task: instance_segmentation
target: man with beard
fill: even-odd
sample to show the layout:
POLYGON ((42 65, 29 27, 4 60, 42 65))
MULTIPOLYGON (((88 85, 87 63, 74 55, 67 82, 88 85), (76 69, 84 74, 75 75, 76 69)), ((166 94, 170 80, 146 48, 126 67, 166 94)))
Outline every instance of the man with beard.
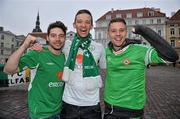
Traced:
POLYGON ((51 24, 50 24, 47 30, 47 37, 48 47, 44 48, 41 52, 37 51, 29 51, 28 53, 24 54, 24 53, 27 49, 28 48, 35 43, 37 38, 33 36, 29 35, 26 38, 23 43, 9 58, 4 68, 4 72, 11 74, 13 74, 24 70, 27 68, 31 69, 31 79, 28 90, 28 100, 29 114, 31 119, 43 118, 44 119, 60 119, 59 114, 61 110, 62 106, 62 96, 64 88, 64 82, 60 79, 62 79, 62 74, 64 66, 65 58, 64 54, 61 51, 65 41, 67 27, 62 23, 63 22, 57 21, 51 24))
MULTIPOLYGON (((67 40, 66 39, 65 45, 63 48, 63 52, 65 55, 67 61, 66 61, 62 79, 65 81, 65 87, 63 97, 63 108, 61 114, 61 119, 101 119, 101 110, 100 103, 99 90, 102 86, 102 81, 98 68, 105 69, 106 67, 105 51, 102 45, 92 40, 92 36, 89 31, 93 28, 93 19, 91 14, 89 10, 85 9, 81 9, 76 13, 73 25, 76 30, 76 32, 73 41, 67 40)), ((42 45, 38 44, 37 44, 32 47, 33 50, 42 51, 42 45)))

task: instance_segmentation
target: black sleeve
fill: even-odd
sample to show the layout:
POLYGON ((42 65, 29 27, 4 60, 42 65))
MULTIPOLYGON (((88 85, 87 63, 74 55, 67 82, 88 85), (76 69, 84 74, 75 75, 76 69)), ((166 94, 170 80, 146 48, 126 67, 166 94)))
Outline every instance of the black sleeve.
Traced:
POLYGON ((137 34, 141 35, 142 36, 155 48, 158 53, 159 56, 165 60, 172 62, 175 62, 179 58, 177 53, 176 52, 170 45, 170 44, 154 31, 151 29, 145 26, 139 25, 137 25, 134 27, 135 29, 134 33, 137 34))

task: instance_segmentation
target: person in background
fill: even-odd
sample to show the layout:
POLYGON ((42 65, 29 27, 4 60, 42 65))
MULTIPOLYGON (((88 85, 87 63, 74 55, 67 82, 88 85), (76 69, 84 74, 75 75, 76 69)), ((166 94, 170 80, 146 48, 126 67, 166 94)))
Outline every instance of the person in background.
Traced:
POLYGON ((66 34, 67 29, 65 25, 60 21, 56 21, 56 22, 50 24, 47 30, 47 38, 48 46, 41 51, 42 52, 36 51, 29 51, 28 53, 24 54, 24 53, 27 49, 28 48, 35 43, 37 38, 31 35, 28 35, 21 46, 10 56, 4 68, 4 72, 11 74, 25 70, 27 68, 31 69, 31 79, 28 90, 28 100, 29 114, 31 119, 60 119, 60 118, 59 114, 62 108, 62 98, 64 87, 64 83, 62 80, 62 76, 64 67, 65 57, 63 53, 62 52, 62 48, 64 45, 66 34))
POLYGON ((102 86, 102 81, 101 77, 99 73, 98 66, 102 69, 105 69, 106 67, 105 51, 102 45, 92 40, 92 36, 89 31, 93 28, 93 19, 91 14, 88 10, 84 9, 81 10, 79 10, 75 16, 75 19, 73 25, 76 30, 76 32, 73 41, 66 41, 63 51, 66 57, 67 62, 66 60, 63 76, 63 80, 65 81, 65 87, 63 97, 63 108, 61 114, 61 119, 101 119, 101 112, 100 103, 99 90, 102 86))
POLYGON ((146 69, 145 71, 147 65, 153 63, 158 64, 165 63, 165 60, 172 62, 178 60, 178 55, 164 39, 148 27, 137 25, 131 30, 136 34, 142 35, 152 46, 152 47, 139 44, 132 44, 127 42, 129 42, 126 38, 127 32, 127 28, 125 20, 121 18, 116 18, 111 20, 108 26, 108 35, 111 41, 106 51, 107 72, 106 76, 104 93, 105 111, 104 115, 104 119, 139 119, 143 117, 143 111, 145 104, 146 100, 145 83, 145 75, 146 69))

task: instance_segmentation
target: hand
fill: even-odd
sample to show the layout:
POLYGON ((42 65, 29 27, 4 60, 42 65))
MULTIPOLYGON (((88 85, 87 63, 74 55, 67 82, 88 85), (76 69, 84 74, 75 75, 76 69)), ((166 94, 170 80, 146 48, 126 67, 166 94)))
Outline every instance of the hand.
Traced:
POLYGON ((38 43, 36 43, 34 44, 30 47, 31 50, 42 51, 43 47, 44 46, 38 43))
POLYGON ((31 35, 28 35, 25 40, 24 39, 23 45, 26 49, 30 47, 31 46, 36 43, 36 40, 37 38, 31 35))
POLYGON ((145 26, 141 25, 135 25, 132 29, 131 31, 135 34, 141 34, 141 28, 145 26))
POLYGON ((134 33, 135 33, 135 29, 134 27, 130 30, 134 33))

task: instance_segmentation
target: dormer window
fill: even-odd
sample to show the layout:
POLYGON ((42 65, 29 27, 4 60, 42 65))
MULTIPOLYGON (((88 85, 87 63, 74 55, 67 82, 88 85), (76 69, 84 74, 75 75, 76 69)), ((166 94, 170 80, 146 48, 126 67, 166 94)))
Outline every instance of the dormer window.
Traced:
POLYGON ((116 18, 122 18, 122 15, 120 14, 116 14, 116 18))
POLYGON ((111 15, 106 15, 106 20, 110 20, 111 19, 111 15))
POLYGON ((132 13, 128 13, 126 14, 127 18, 132 18, 132 13))
POLYGON ((138 12, 137 15, 137 17, 143 17, 143 13, 142 12, 138 12))
POLYGON ((148 16, 154 16, 154 11, 149 11, 148 14, 148 16))

